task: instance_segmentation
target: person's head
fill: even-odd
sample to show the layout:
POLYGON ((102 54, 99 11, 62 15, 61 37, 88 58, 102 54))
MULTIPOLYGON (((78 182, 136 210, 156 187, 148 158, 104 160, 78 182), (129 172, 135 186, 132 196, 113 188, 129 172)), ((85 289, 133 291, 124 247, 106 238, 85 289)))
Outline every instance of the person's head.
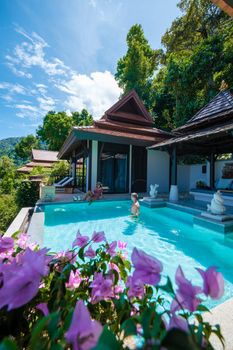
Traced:
POLYGON ((101 182, 97 182, 96 184, 96 188, 102 188, 102 183, 101 182))
POLYGON ((131 199, 133 202, 137 202, 138 200, 138 194, 136 193, 131 193, 131 199))

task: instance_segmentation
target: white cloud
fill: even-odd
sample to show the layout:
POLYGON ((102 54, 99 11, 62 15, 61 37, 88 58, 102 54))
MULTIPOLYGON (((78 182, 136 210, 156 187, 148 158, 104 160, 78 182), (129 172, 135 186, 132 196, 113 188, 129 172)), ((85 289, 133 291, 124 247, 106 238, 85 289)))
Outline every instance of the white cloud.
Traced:
POLYGON ((96 119, 100 118, 103 114, 111 105, 117 101, 120 95, 121 91, 115 80, 113 75, 110 72, 106 71, 104 72, 94 72, 90 74, 90 76, 82 74, 74 74, 70 80, 68 80, 62 84, 56 86, 61 90, 69 95, 65 103, 65 105, 70 111, 79 110, 86 107, 93 116, 96 119))
POLYGON ((49 111, 53 109, 55 105, 55 102, 53 98, 49 97, 38 97, 37 100, 39 103, 38 111, 39 110, 43 112, 45 111, 45 112, 49 111))
POLYGON ((26 88, 21 85, 16 83, 16 84, 5 82, 0 82, 0 89, 9 91, 9 93, 24 94, 25 96, 26 92, 26 88))
POLYGON ((39 67, 46 73, 50 76, 63 75, 67 75, 70 71, 69 67, 66 66, 60 59, 56 58, 47 59, 45 53, 45 48, 49 47, 45 40, 36 33, 28 34, 24 29, 20 27, 16 27, 16 31, 28 41, 24 41, 16 46, 12 55, 6 55, 7 64, 14 74, 25 77, 30 78, 32 77, 30 73, 27 72, 27 69, 34 67, 39 67))
POLYGON ((15 108, 23 110, 34 111, 32 112, 37 112, 37 108, 33 106, 24 104, 17 104, 16 103, 15 108))

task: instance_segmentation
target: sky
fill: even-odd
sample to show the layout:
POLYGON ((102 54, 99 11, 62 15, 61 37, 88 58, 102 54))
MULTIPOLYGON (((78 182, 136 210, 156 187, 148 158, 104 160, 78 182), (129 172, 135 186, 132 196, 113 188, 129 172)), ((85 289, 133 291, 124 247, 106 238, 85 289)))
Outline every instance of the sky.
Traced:
POLYGON ((173 20, 180 15, 176 0, 11 0, 0 0, 0 139, 16 136, 24 136, 30 133, 34 134, 49 110, 73 112, 86 108, 97 120, 119 98, 121 91, 114 78, 117 62, 126 52, 126 35, 132 25, 136 23, 141 24, 152 48, 156 49, 161 47, 161 37, 170 26, 173 20))

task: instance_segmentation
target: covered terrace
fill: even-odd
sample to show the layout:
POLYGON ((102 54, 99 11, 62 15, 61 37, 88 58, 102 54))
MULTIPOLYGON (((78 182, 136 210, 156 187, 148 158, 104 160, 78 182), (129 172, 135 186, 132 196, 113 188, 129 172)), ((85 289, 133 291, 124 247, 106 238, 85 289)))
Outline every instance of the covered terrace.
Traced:
MULTIPOLYGON (((218 156, 229 153, 233 153, 233 94, 231 90, 226 90, 219 93, 205 106, 192 117, 187 123, 173 131, 175 136, 162 142, 153 145, 150 149, 166 151, 170 154, 170 184, 176 186, 177 186, 177 166, 179 157, 189 155, 197 155, 206 159, 209 163, 209 190, 215 190, 216 186, 215 169, 215 163, 218 156)), ((229 171, 222 175, 222 179, 232 179, 233 183, 233 171, 229 171)), ((228 188, 229 192, 232 188, 228 188)))

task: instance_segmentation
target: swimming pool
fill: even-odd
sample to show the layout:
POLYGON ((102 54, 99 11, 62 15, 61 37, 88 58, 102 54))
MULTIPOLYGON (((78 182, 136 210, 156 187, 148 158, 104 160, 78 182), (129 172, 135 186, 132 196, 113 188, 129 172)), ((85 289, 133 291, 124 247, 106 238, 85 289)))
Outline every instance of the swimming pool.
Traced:
POLYGON ((188 278, 194 283, 200 284, 201 280, 199 274, 195 271, 195 267, 208 267, 212 265, 217 266, 224 276, 226 282, 224 297, 219 301, 209 304, 211 307, 233 296, 233 235, 225 235, 193 225, 193 217, 191 214, 176 210, 166 207, 153 209, 145 207, 141 207, 141 213, 138 219, 132 218, 129 211, 130 205, 130 201, 112 201, 110 202, 96 202, 89 206, 87 203, 55 204, 44 206, 44 234, 43 245, 50 248, 53 251, 59 251, 71 248, 74 239, 78 229, 83 234, 91 236, 94 231, 104 231, 108 241, 119 240, 128 242, 127 249, 130 253, 135 246, 143 250, 147 253, 159 259, 164 264, 164 274, 170 276, 173 281, 176 268, 180 264, 188 278))

